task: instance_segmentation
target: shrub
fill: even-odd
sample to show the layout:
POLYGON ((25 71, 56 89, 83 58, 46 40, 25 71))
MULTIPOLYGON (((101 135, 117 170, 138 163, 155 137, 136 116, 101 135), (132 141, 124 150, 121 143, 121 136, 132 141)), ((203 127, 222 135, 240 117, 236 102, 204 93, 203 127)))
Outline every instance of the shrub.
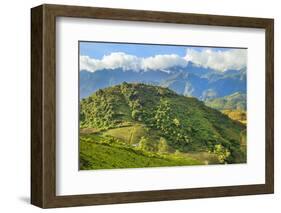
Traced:
POLYGON ((142 136, 139 142, 139 146, 138 146, 141 150, 146 151, 153 151, 154 149, 153 145, 146 137, 142 136))
POLYGON ((166 153, 169 152, 169 147, 165 138, 161 137, 158 144, 158 152, 162 153, 166 153))
POLYGON ((218 158, 220 163, 225 163, 227 158, 230 156, 230 153, 228 149, 224 148, 221 144, 216 144, 218 145, 215 145, 213 153, 215 153, 216 154, 218 158))

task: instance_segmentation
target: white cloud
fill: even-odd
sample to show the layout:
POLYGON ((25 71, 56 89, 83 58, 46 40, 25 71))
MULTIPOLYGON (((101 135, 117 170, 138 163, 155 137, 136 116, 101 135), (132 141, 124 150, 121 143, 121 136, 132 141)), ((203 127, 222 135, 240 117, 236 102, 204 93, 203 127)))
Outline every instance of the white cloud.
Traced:
POLYGON ((225 71, 230 69, 234 69, 238 70, 246 67, 247 65, 247 50, 241 49, 235 49, 224 51, 214 51, 210 49, 206 49, 202 51, 198 51, 189 48, 185 57, 186 60, 192 62, 198 66, 201 66, 205 68, 211 68, 218 71, 225 71))
POLYGON ((172 55, 156 55, 152 57, 144 58, 142 61, 142 68, 145 69, 166 69, 175 66, 179 66, 183 67, 187 65, 188 62, 183 58, 175 54, 170 54, 172 55))
POLYGON ((80 70, 87 70, 93 72, 97 70, 104 69, 109 69, 122 68, 125 70, 132 70, 137 71, 141 69, 145 70, 150 69, 154 70, 159 69, 166 69, 175 66, 186 66, 188 62, 183 58, 175 54, 167 55, 156 55, 152 57, 144 58, 139 57, 132 55, 126 54, 122 52, 115 52, 108 55, 106 55, 101 59, 95 59, 88 56, 80 56, 80 70))
POLYGON ((93 72, 97 70, 104 69, 109 69, 122 68, 126 70, 132 69, 133 70, 138 70, 140 67, 140 62, 141 60, 137 57, 133 55, 129 55, 121 52, 114 52, 109 55, 105 55, 101 60, 97 59, 91 58, 87 56, 80 56, 80 70, 87 70, 93 72))
POLYGON ((99 59, 91 58, 88 56, 80 56, 80 70, 87 70, 93 72, 97 70, 106 69, 112 69, 121 68, 125 70, 130 70, 137 71, 141 69, 144 70, 150 69, 153 70, 166 70, 172 67, 177 66, 183 67, 187 65, 189 61, 193 62, 195 65, 200 66, 207 68, 211 68, 219 71, 223 71, 231 69, 241 69, 246 67, 247 59, 247 51, 235 49, 226 51, 214 51, 210 49, 205 49, 201 51, 197 51, 189 48, 187 52, 185 57, 181 57, 175 54, 165 55, 157 55, 145 58, 139 57, 121 52, 114 52, 108 55, 103 56, 103 58, 99 59))

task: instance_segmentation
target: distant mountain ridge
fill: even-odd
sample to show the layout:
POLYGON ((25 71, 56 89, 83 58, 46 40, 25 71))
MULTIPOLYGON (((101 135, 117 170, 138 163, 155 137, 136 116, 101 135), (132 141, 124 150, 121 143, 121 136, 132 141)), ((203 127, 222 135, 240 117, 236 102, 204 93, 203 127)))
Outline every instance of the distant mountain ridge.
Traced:
POLYGON ((120 84, 123 82, 134 83, 143 83, 165 87, 167 87, 179 94, 182 94, 186 96, 192 96, 202 100, 206 100, 212 98, 216 98, 226 96, 237 92, 246 93, 246 69, 238 70, 229 70, 222 72, 217 71, 207 68, 199 67, 191 63, 190 63, 185 67, 176 66, 163 70, 141 70, 137 71, 133 70, 123 70, 122 68, 112 69, 104 69, 91 72, 84 70, 80 70, 80 98, 84 98, 87 97, 99 89, 120 84))
POLYGON ((213 108, 220 110, 239 110, 246 111, 247 106, 246 99, 246 93, 236 92, 232 94, 231 95, 218 98, 208 99, 205 102, 206 105, 213 108))

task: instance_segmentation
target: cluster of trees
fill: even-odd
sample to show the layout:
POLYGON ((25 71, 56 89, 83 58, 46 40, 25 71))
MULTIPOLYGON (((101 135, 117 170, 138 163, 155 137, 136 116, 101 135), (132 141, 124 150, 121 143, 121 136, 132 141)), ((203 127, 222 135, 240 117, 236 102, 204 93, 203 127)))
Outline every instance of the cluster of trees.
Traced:
POLYGON ((95 99, 95 101, 93 101, 93 97, 90 96, 90 97, 81 101, 80 106, 84 106, 80 108, 80 126, 83 127, 107 128, 111 127, 113 124, 114 111, 113 108, 112 103, 108 101, 106 96, 103 91, 104 90, 99 90, 95 95, 94 93, 95 99))
POLYGON ((220 163, 225 163, 227 159, 230 155, 231 154, 229 150, 224 147, 223 145, 219 144, 215 145, 214 148, 213 153, 216 154, 220 163))
POLYGON ((127 82, 123 82, 121 85, 121 91, 122 93, 125 97, 130 107, 131 111, 131 117, 136 121, 140 121, 142 120, 142 116, 143 112, 142 111, 142 107, 139 99, 138 98, 138 92, 135 90, 131 89, 127 82))
POLYGON ((161 130, 162 137, 160 139, 159 143, 156 143, 147 139, 143 137, 139 143, 139 148, 148 151, 153 151, 166 152, 169 146, 170 145, 182 151, 186 151, 191 141, 189 136, 191 129, 181 124, 180 119, 175 115, 171 112, 173 111, 167 97, 175 94, 173 92, 164 88, 156 87, 155 91, 154 90, 140 94, 137 90, 133 89, 134 85, 125 82, 121 84, 121 92, 125 97, 130 107, 131 111, 131 117, 136 121, 141 121, 151 128, 157 130, 161 130), (147 98, 151 99, 150 95, 156 97, 160 96, 159 100, 154 101, 158 104, 155 106, 154 104, 150 109, 141 102, 141 100, 147 98), (155 93, 151 94, 148 92, 155 92, 155 93))
POLYGON ((162 154, 167 153, 168 153, 170 149, 168 144, 165 138, 161 137, 160 138, 158 143, 155 143, 155 141, 150 140, 147 138, 143 136, 140 140, 138 146, 138 148, 144 151, 153 152, 158 152, 162 154))
POLYGON ((175 116, 172 112, 170 103, 166 100, 161 98, 158 106, 156 109, 154 117, 154 125, 157 129, 161 130, 162 133, 168 140, 173 142, 173 145, 183 151, 188 146, 191 141, 189 136, 190 130, 189 128, 186 128, 181 124, 180 119, 175 116))

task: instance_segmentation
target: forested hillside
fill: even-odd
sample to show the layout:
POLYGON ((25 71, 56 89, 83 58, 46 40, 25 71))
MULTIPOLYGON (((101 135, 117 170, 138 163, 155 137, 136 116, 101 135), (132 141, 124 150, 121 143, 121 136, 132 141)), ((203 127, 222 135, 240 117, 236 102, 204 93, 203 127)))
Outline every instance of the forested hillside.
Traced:
POLYGON ((191 97, 186 97, 166 88, 138 83, 122 83, 122 84, 104 89, 100 89, 88 97, 80 101, 80 169, 125 168, 150 167, 154 166, 191 165, 226 163, 241 163, 246 161, 246 127, 241 123, 233 120, 219 111, 206 106, 203 102, 191 97))

